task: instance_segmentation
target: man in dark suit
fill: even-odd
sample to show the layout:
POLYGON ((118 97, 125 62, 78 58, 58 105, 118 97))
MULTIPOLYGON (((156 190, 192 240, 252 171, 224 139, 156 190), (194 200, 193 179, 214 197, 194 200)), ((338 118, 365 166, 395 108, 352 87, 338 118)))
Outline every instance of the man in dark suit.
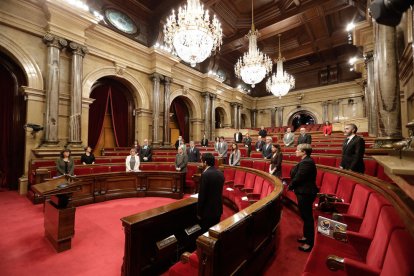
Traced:
POLYGON ((150 145, 148 143, 148 139, 144 139, 144 143, 142 147, 140 148, 139 153, 140 161, 143 162, 151 162, 152 160, 152 149, 150 145))
POLYGON ((310 134, 308 134, 307 135, 306 130, 305 128, 301 128, 300 130, 300 134, 297 140, 297 145, 302 144, 311 144, 312 139, 310 134))
POLYGON ((244 147, 247 148, 247 156, 250 157, 251 149, 251 144, 252 140, 249 135, 249 133, 246 133, 245 138, 243 140, 244 147))
POLYGON ((357 126, 354 124, 347 124, 344 129, 344 134, 347 138, 345 140, 343 144, 342 154, 342 158, 340 168, 360 173, 364 173, 365 169, 364 163, 363 159, 365 151, 365 143, 364 139, 360 136, 356 135, 357 130, 357 126))
POLYGON ((261 130, 260 128, 258 135, 262 137, 266 137, 267 136, 267 132, 264 128, 264 126, 261 126, 261 130))
POLYGON ((258 139, 255 145, 255 148, 257 152, 262 151, 262 149, 264 145, 264 141, 263 141, 261 136, 258 136, 258 139))
POLYGON ((208 138, 207 140, 206 136, 204 132, 203 139, 201 141, 201 146, 204 147, 208 147, 208 138))
POLYGON ((237 131, 234 135, 234 141, 237 143, 242 143, 243 137, 243 136, 239 129, 237 129, 237 131))
POLYGON ((224 181, 224 176, 222 172, 218 170, 214 167, 215 160, 214 156, 210 153, 206 153, 202 155, 202 159, 204 170, 202 174, 201 174, 199 190, 197 208, 197 217, 199 218, 201 227, 203 232, 205 232, 212 226, 220 222, 220 218, 223 211, 222 206, 222 192, 224 181))
POLYGON ((266 142, 264 146, 262 148, 262 152, 264 159, 271 159, 272 157, 272 138, 269 136, 266 137, 266 142))
POLYGON ((190 146, 187 151, 188 158, 188 162, 200 162, 200 151, 195 146, 194 141, 190 141, 190 146))
POLYGON ((184 141, 182 137, 183 136, 179 136, 175 143, 175 147, 178 151, 179 146, 180 146, 184 144, 184 141))

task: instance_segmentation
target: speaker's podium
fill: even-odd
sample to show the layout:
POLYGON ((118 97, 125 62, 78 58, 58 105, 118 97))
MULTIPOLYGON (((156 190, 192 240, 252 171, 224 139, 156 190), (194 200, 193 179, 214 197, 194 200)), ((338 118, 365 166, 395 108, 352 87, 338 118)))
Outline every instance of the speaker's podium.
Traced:
POLYGON ((57 178, 38 184, 32 186, 32 189, 41 196, 49 199, 45 201, 44 210, 44 218, 45 236, 51 243, 57 252, 61 252, 71 248, 71 240, 74 234, 75 211, 75 207, 71 206, 70 202, 72 193, 81 189, 81 181, 77 181, 74 177, 62 176, 57 178))

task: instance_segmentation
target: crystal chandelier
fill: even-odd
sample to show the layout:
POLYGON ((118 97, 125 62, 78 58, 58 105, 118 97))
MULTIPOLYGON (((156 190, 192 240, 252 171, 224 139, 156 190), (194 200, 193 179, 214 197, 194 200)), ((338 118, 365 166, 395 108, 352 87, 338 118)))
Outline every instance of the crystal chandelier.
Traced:
POLYGON ((261 52, 257 47, 257 38, 259 34, 258 30, 255 30, 254 24, 253 11, 253 0, 252 1, 252 24, 251 29, 247 35, 249 42, 249 49, 247 53, 244 53, 243 57, 239 58, 235 66, 235 73, 237 77, 242 79, 245 83, 250 84, 254 88, 256 84, 262 81, 266 75, 270 73, 272 69, 272 62, 268 56, 261 52))
POLYGON ((285 59, 281 56, 280 43, 280 37, 281 35, 279 33, 279 55, 277 59, 276 58, 277 66, 277 72, 275 73, 268 79, 266 83, 266 87, 267 91, 272 93, 274 95, 279 97, 279 99, 283 96, 285 96, 289 91, 291 89, 295 87, 295 81, 294 77, 289 74, 285 71, 284 73, 283 68, 283 61, 285 61, 285 59))
POLYGON ((164 40, 171 48, 173 47, 180 58, 184 61, 188 63, 193 67, 204 60, 211 55, 211 52, 219 48, 222 43, 222 30, 221 25, 215 15, 211 22, 208 10, 204 11, 204 7, 200 4, 199 0, 188 0, 187 5, 183 8, 179 8, 177 16, 175 15, 175 11, 173 10, 164 27, 164 40))

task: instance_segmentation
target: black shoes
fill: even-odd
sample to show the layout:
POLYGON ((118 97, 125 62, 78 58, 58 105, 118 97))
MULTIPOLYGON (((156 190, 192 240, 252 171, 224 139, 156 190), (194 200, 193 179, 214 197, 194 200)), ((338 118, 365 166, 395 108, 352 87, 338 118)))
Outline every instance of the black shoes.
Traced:
POLYGON ((302 243, 306 243, 306 238, 301 238, 296 240, 298 241, 296 242, 302 243))
POLYGON ((312 246, 306 247, 305 248, 302 244, 302 246, 300 246, 297 248, 301 251, 306 252, 310 252, 312 250, 312 246))

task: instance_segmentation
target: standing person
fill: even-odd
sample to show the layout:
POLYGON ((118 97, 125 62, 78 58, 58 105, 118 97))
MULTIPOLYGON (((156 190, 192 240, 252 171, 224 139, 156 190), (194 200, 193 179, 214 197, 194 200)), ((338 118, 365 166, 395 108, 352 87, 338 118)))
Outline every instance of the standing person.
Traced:
POLYGON ((285 146, 286 147, 290 147, 294 145, 294 133, 291 132, 291 128, 287 128, 287 130, 283 138, 283 142, 285 146))
POLYGON ((59 158, 56 161, 57 176, 64 175, 68 175, 73 176, 74 174, 74 161, 71 157, 71 151, 68 149, 64 149, 61 153, 59 158))
POLYGON ((219 148, 220 142, 220 138, 218 137, 215 138, 214 147, 214 148, 217 153, 219 148))
POLYGON ((262 151, 264 145, 264 141, 263 141, 261 136, 258 136, 258 139, 255 145, 255 148, 257 152, 262 151))
POLYGON ((304 128, 300 128, 300 134, 297 141, 297 145, 302 144, 311 144, 312 139, 310 134, 308 134, 306 133, 306 129, 304 128))
POLYGON ((239 151, 237 143, 233 143, 232 146, 232 150, 229 159, 229 165, 232 166, 239 166, 240 164, 240 160, 241 156, 240 149, 239 151))
POLYGON ((175 143, 175 147, 178 151, 179 146, 180 146, 184 144, 184 141, 182 137, 183 136, 179 136, 175 143))
POLYGON ((205 232, 212 226, 220 222, 220 218, 222 214, 223 210, 222 196, 222 192, 224 181, 224 176, 222 172, 218 170, 214 167, 215 161, 214 156, 210 153, 206 153, 202 155, 202 160, 204 169, 200 179, 199 193, 198 197, 197 210, 197 216, 200 221, 200 224, 203 232, 205 232))
POLYGON ((185 154, 184 153, 184 147, 183 145, 178 148, 175 161, 175 165, 176 171, 186 173, 187 171, 188 156, 185 154))
POLYGON ((243 136, 239 129, 238 128, 235 134, 234 132, 234 141, 237 143, 242 143, 243 137, 243 136))
POLYGON ((200 153, 199 149, 195 147, 195 145, 194 141, 190 141, 190 146, 188 150, 187 151, 188 158, 188 162, 200 162, 200 153))
POLYGON ((329 121, 326 121, 324 126, 323 127, 323 132, 325 136, 330 136, 332 133, 332 126, 329 121))
POLYGON ((226 141, 225 141, 223 136, 221 136, 218 150, 219 156, 220 157, 223 159, 223 164, 226 164, 227 160, 227 155, 228 145, 226 141))
POLYGON ((272 147, 272 155, 269 168, 269 173, 275 176, 280 178, 281 176, 281 168, 283 156, 281 150, 281 148, 279 144, 273 144, 272 147))
POLYGON ((262 137, 266 137, 267 136, 267 132, 264 128, 264 126, 261 126, 261 130, 260 128, 258 135, 262 137))
POLYGON ((249 135, 249 133, 246 133, 245 138, 243 140, 244 147, 248 148, 247 149, 247 156, 250 157, 251 150, 251 146, 252 140, 249 135))
POLYGON ((349 170, 360 173, 364 173, 365 169, 364 163, 363 159, 365 151, 365 143, 364 139, 360 136, 356 135, 358 129, 355 124, 347 124, 344 129, 344 134, 347 138, 344 140, 342 152, 342 158, 340 168, 343 169, 349 170))
POLYGON ((85 149, 85 153, 81 155, 81 163, 84 165, 91 164, 95 164, 95 157, 92 152, 92 148, 89 146, 88 145, 85 149))
POLYGON ((140 161, 143 162, 151 162, 152 160, 152 149, 150 145, 149 144, 148 139, 144 139, 144 143, 142 147, 140 149, 139 153, 140 161))
POLYGON ((137 154, 138 152, 139 154, 140 148, 140 146, 138 141, 136 139, 134 142, 134 146, 133 144, 132 148, 135 148, 137 154))
POLYGON ((126 158, 126 172, 139 172, 140 160, 135 148, 132 148, 130 151, 130 156, 129 154, 126 158))
POLYGON ((289 189, 294 191, 298 201, 298 206, 303 223, 303 237, 297 240, 299 243, 303 243, 303 245, 298 247, 299 250, 306 252, 311 251, 314 243, 314 222, 312 206, 318 191, 316 184, 317 169, 314 160, 310 157, 312 150, 311 144, 298 144, 296 152, 296 156, 301 158, 301 161, 294 167, 292 169, 290 173, 291 179, 291 184, 289 185, 289 189))
POLYGON ((266 159, 271 159, 272 155, 272 138, 269 136, 266 137, 266 142, 264 146, 262 148, 262 154, 265 160, 266 159))
POLYGON ((208 147, 208 139, 206 137, 205 132, 203 135, 203 139, 201 141, 201 146, 204 147, 208 147))

